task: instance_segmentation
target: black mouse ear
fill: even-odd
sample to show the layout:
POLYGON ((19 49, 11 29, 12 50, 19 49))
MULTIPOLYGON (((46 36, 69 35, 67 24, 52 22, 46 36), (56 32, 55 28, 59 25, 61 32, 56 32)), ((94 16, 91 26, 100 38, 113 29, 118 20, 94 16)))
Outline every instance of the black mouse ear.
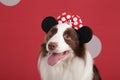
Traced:
POLYGON ((44 32, 45 30, 46 34, 51 28, 57 24, 58 24, 58 23, 54 17, 50 16, 48 17, 47 17, 43 20, 41 25, 44 32))
POLYGON ((91 29, 89 27, 85 26, 83 26, 83 27, 77 30, 77 32, 80 43, 86 43, 90 41, 92 37, 93 33, 91 29))

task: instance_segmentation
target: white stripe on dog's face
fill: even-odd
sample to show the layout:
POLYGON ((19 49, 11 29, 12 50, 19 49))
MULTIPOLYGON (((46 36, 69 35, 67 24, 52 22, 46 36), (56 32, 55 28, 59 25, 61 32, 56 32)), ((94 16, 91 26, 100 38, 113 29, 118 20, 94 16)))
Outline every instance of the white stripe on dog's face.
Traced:
POLYGON ((48 41, 46 47, 47 51, 50 51, 48 47, 48 46, 50 42, 57 43, 57 46, 55 50, 54 51, 54 52, 59 53, 63 52, 67 50, 71 50, 70 46, 66 43, 63 36, 66 29, 67 31, 68 28, 72 28, 67 24, 65 23, 63 24, 59 24, 55 27, 57 27, 57 30, 56 34, 51 37, 48 41))
POLYGON ((79 42, 79 41, 76 31, 70 26, 66 23, 61 23, 63 24, 59 24, 51 28, 47 35, 46 40, 46 49, 48 53, 48 64, 52 66, 64 60, 68 60, 69 59, 75 55, 80 56, 78 57, 83 57, 84 55, 84 51, 83 53, 84 49, 84 47, 82 44, 80 47, 79 42))

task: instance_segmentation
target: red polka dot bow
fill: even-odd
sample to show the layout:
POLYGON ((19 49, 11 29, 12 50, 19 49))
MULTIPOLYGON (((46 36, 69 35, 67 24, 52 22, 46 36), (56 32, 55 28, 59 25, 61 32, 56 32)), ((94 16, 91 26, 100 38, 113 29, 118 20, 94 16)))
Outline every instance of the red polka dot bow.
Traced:
POLYGON ((57 19, 58 23, 66 23, 70 25, 71 26, 73 26, 71 27, 77 30, 83 26, 82 23, 82 22, 81 18, 77 15, 72 15, 65 12, 63 13, 61 14, 63 15, 58 16, 57 19))

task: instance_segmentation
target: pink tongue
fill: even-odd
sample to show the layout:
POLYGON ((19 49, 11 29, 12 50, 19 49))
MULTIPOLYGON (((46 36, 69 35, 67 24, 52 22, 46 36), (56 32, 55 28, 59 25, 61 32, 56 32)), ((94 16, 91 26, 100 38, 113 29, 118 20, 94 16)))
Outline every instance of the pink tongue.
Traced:
POLYGON ((56 54, 54 55, 53 53, 52 55, 48 57, 48 64, 52 66, 56 64, 63 56, 64 58, 64 55, 62 54, 56 54))

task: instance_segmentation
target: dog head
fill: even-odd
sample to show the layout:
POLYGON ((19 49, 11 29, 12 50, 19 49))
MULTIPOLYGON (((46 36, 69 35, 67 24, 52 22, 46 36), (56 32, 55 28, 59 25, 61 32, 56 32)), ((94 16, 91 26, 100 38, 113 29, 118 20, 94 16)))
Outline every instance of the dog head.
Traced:
POLYGON ((77 30, 73 29, 71 26, 66 23, 60 23, 58 24, 57 20, 53 17, 49 16, 51 17, 47 17, 43 20, 42 24, 42 28, 44 32, 45 31, 47 35, 46 38, 45 43, 46 43, 45 47, 47 52, 48 52, 49 55, 47 55, 48 57, 48 64, 52 66, 59 63, 60 62, 67 59, 68 58, 75 56, 75 55, 81 57, 83 55, 84 47, 84 43, 86 43, 90 41, 92 37, 92 31, 89 27, 85 26, 84 26, 81 28, 77 30))

